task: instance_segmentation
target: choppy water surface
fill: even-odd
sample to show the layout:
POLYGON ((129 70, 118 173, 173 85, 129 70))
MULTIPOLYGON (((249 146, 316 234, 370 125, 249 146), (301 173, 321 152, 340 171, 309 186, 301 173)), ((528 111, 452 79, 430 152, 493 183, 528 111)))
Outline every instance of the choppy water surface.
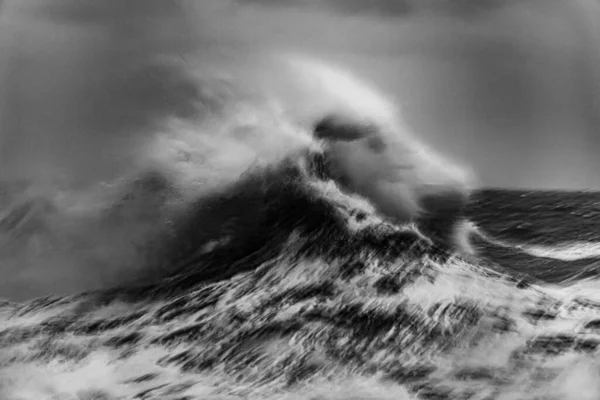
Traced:
MULTIPOLYGON (((429 399, 591 399, 599 396, 597 350, 600 343, 600 302, 594 270, 598 249, 591 238, 597 194, 490 191, 477 193, 470 208, 474 242, 482 253, 475 257, 444 256, 414 230, 390 225, 370 212, 369 206, 346 197, 330 185, 288 164, 255 172, 216 196, 199 200, 164 240, 168 244, 160 254, 174 268, 167 277, 149 278, 145 284, 128 283, 117 288, 63 297, 48 297, 22 303, 6 302, 2 307, 0 389, 6 399, 75 398, 115 398, 175 399, 192 398, 429 399), (218 222, 218 228, 198 229, 209 217, 218 222)), ((3 228, 26 237, 41 228, 24 214, 46 215, 48 207, 38 204, 3 218, 3 228)), ((129 203, 120 203, 123 212, 129 203)))

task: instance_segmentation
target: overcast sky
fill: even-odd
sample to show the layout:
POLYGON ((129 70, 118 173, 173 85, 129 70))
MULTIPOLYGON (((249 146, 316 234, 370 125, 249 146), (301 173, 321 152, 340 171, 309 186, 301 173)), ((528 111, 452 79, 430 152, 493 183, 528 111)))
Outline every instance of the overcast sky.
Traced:
POLYGON ((181 64, 179 54, 191 50, 189 30, 182 23, 182 9, 174 2, 155 0, 98 1, 91 0, 6 0, 0 18, 0 122, 1 146, 0 175, 18 176, 52 174, 66 169, 73 179, 105 179, 130 162, 131 152, 166 115, 188 116, 194 113, 198 94, 196 86, 181 64))
MULTIPOLYGON (((94 1, 90 0, 5 0, 0 22, 0 55, 4 70, 0 84, 4 91, 16 90, 35 113, 24 116, 23 104, 3 94, 2 130, 36 131, 35 140, 46 140, 46 146, 62 148, 65 141, 85 155, 91 145, 111 151, 120 132, 143 132, 158 115, 190 113, 197 95, 183 70, 154 62, 164 56, 203 57, 216 48, 253 54, 263 49, 301 50, 348 67, 397 100, 409 124, 427 143, 473 166, 485 186, 552 188, 600 188, 600 55, 600 5, 594 0, 173 0, 94 1), (112 132, 112 139, 82 140, 81 132, 112 132), (62 132, 63 142, 42 132, 62 132), (8 47, 12 48, 10 65, 5 56, 8 47), (131 53, 135 55, 137 70, 131 66, 131 53), (127 65, 128 74, 118 67, 127 65)), ((90 162, 90 169, 107 164, 90 162)), ((18 157, 12 150, 2 157, 18 157)), ((28 148, 27 141, 20 140, 20 147, 28 148)))

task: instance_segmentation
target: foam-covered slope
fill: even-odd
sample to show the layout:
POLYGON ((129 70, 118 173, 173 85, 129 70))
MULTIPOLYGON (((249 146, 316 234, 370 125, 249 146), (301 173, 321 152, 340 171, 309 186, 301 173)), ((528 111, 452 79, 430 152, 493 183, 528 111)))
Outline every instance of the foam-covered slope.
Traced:
POLYGON ((399 228, 382 221, 367 205, 341 193, 327 182, 318 180, 292 163, 258 172, 215 196, 199 200, 183 221, 164 257, 172 271, 142 283, 65 297, 48 297, 20 304, 4 303, 1 308, 0 351, 1 396, 6 399, 75 398, 143 398, 148 399, 225 398, 451 398, 573 398, 572 385, 586 385, 586 393, 595 393, 594 354, 600 343, 596 330, 600 316, 597 296, 584 283, 568 288, 547 287, 503 274, 481 260, 465 260, 436 250, 427 239, 411 228, 399 228), (202 229, 208 215, 220 223, 202 229))

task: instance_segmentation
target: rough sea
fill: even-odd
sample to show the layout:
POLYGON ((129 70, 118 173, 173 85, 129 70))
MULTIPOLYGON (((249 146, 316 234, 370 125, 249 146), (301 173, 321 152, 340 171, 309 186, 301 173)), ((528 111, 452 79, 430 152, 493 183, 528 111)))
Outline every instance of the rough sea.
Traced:
MULTIPOLYGON (((466 212, 470 239, 476 255, 459 255, 440 250, 413 226, 396 226, 379 217, 366 201, 341 193, 333 182, 320 179, 311 168, 287 160, 248 172, 229 186, 194 200, 138 251, 143 266, 134 279, 104 282, 102 288, 66 295, 50 295, 20 302, 18 297, 31 297, 25 284, 0 307, 0 396, 8 400, 51 399, 580 399, 596 399, 600 395, 598 358, 600 321, 597 266, 600 253, 597 236, 600 195, 593 193, 494 190, 475 191, 466 212)), ((103 239, 109 226, 142 221, 162 224, 151 217, 177 195, 167 179, 158 174, 148 174, 123 186, 108 208, 95 208, 95 215, 70 215, 73 226, 58 226, 68 209, 34 197, 4 207, 1 222, 3 263, 14 262, 14 279, 31 268, 13 255, 26 254, 32 263, 55 262, 67 251, 92 258, 91 235, 68 236, 91 224, 103 239)), ((102 243, 108 246, 124 239, 118 236, 102 243)))
POLYGON ((600 398, 600 193, 485 189, 475 184, 477 174, 427 148, 400 118, 401 107, 343 69, 307 55, 274 47, 269 55, 249 47, 232 55, 216 54, 226 25, 202 12, 197 21, 215 26, 215 35, 190 38, 201 44, 194 61, 177 35, 182 12, 157 1, 144 19, 136 16, 149 0, 127 3, 135 6, 65 0, 50 6, 37 2, 5 1, 1 54, 5 54, 3 86, 0 191, 0 400, 255 400, 595 400, 600 398), (335 112, 376 121, 373 130, 333 145, 315 135, 317 122, 335 112), (419 206, 425 192, 437 194, 437 214, 423 227, 419 206), (444 205, 455 214, 462 195, 471 194, 462 215, 444 215, 444 205), (456 230, 449 243, 439 240, 451 223, 456 230), (158 22, 174 29, 157 32, 158 22))

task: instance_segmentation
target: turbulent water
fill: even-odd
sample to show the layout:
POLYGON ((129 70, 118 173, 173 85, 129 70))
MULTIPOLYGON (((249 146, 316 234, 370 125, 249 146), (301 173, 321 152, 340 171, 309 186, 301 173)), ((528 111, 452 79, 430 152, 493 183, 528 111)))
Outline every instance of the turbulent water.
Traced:
POLYGON ((600 395, 598 360, 600 311, 596 266, 600 257, 597 233, 600 197, 590 193, 475 191, 462 226, 475 252, 455 252, 439 246, 418 224, 395 224, 383 217, 369 200, 341 188, 323 169, 323 150, 279 108, 250 108, 242 101, 231 107, 213 101, 218 116, 204 117, 200 126, 175 122, 144 149, 149 155, 128 175, 94 187, 76 188, 64 183, 5 182, 0 196, 0 256, 6 278, 1 290, 9 300, 0 304, 0 398, 8 400, 51 399, 489 399, 597 399, 600 395))

